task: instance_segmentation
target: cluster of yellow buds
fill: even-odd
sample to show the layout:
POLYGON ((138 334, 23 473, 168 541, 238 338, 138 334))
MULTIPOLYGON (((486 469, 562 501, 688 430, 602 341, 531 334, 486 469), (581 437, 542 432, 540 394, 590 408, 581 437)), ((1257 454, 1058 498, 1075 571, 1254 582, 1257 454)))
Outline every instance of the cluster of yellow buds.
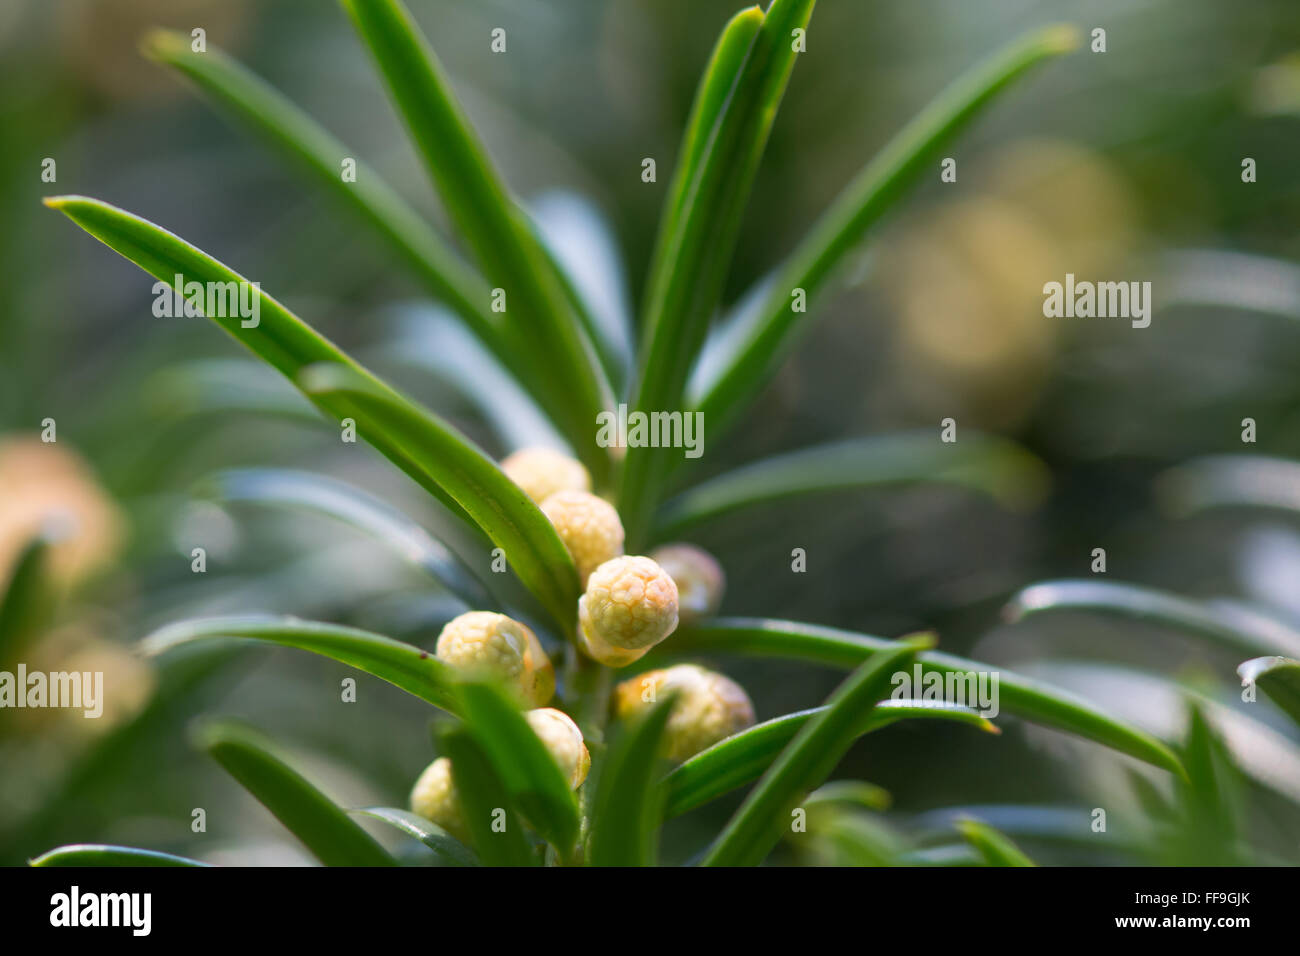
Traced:
MULTIPOLYGON (((469 841, 470 831, 455 786, 452 766, 448 758, 440 757, 432 762, 417 779, 410 796, 410 805, 413 812, 431 821, 462 841, 469 841)), ((580 730, 566 714, 553 708, 541 708, 528 711, 525 716, 534 731, 555 760, 572 788, 576 790, 585 780, 590 768, 590 757, 580 730)))
POLYGON ((755 721, 753 705, 742 687, 725 676, 695 665, 683 664, 660 670, 649 671, 621 683, 615 688, 612 704, 615 715, 625 720, 643 713, 664 695, 672 692, 677 694, 665 731, 666 755, 675 762, 684 761, 721 740, 752 726, 755 721))
POLYGON ((550 701, 555 691, 555 677, 552 663, 532 630, 525 625, 503 614, 472 610, 458 616, 444 626, 436 643, 436 656, 456 670, 469 676, 486 677, 499 682, 515 692, 521 702, 530 706, 542 706, 550 701))

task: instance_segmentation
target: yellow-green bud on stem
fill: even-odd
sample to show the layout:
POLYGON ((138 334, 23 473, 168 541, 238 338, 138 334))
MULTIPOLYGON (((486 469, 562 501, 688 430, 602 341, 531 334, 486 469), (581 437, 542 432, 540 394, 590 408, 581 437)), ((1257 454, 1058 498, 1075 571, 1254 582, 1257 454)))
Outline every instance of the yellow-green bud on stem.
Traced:
POLYGON ((437 641, 436 656, 453 668, 466 675, 493 679, 516 691, 523 703, 536 706, 548 703, 555 691, 555 680, 553 666, 537 638, 526 625, 496 612, 471 611, 457 616, 444 627, 437 641))
MULTIPOLYGON (((432 762, 417 779, 410 796, 410 805, 413 812, 433 822, 463 842, 468 842, 470 834, 454 783, 450 759, 441 757, 432 762)), ((526 712, 525 718, 559 766, 566 779, 575 791, 585 780, 590 768, 590 756, 579 728, 565 713, 553 708, 540 708, 526 712)))
POLYGON ((647 672, 622 682, 613 691, 613 709, 616 716, 625 720, 647 710, 663 695, 675 691, 677 696, 665 730, 665 742, 669 759, 678 762, 684 761, 721 740, 752 726, 755 721, 754 707, 742 687, 725 676, 695 665, 686 664, 647 672))
POLYGON ((714 557, 702 549, 688 543, 672 543, 656 549, 650 555, 673 579, 677 586, 679 597, 679 612, 682 623, 688 624, 715 614, 720 606, 725 585, 725 576, 722 568, 714 557))
POLYGON ((635 661, 672 633, 678 625, 678 591, 672 578, 652 559, 642 556, 625 556, 605 561, 591 574, 585 592, 579 601, 579 643, 583 651, 596 660, 611 667, 622 667, 635 661))
POLYGON ((590 768, 590 756, 582 734, 576 723, 566 713, 554 708, 539 708, 527 712, 525 716, 529 724, 559 765, 571 787, 576 790, 585 780, 590 768))
POLYGON ((410 804, 412 811, 436 824, 461 841, 469 842, 469 831, 461 809, 452 778, 450 759, 441 757, 431 763, 422 773, 415 783, 410 796, 410 804))
POLYGON ((551 522, 573 559, 578 571, 581 583, 585 587, 590 575, 600 564, 623 554, 624 530, 616 509, 605 500, 589 493, 578 491, 561 491, 550 496, 541 503, 541 510, 551 522))
POLYGON ((531 447, 518 450, 501 461, 500 467, 509 478, 525 492, 529 498, 539 505, 549 496, 561 491, 575 491, 588 492, 592 489, 590 475, 580 462, 560 452, 544 447, 531 447))

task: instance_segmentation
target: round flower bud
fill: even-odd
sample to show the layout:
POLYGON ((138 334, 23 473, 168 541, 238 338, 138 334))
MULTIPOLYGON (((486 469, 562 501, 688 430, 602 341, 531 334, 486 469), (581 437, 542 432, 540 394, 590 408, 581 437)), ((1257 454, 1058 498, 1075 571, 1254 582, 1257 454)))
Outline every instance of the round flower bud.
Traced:
POLYGON ((469 833, 452 779, 450 759, 441 757, 431 763, 418 778, 411 792, 410 805, 413 812, 433 822, 463 842, 468 842, 469 833))
POLYGON ((591 574, 585 592, 579 601, 579 639, 584 651, 598 661, 612 667, 622 667, 638 659, 675 630, 678 622, 678 592, 672 578, 652 559, 641 556, 627 556, 605 561, 591 574))
POLYGON ((624 531, 617 512, 614 507, 603 499, 588 493, 579 491, 562 491, 550 496, 542 502, 541 509, 552 524, 574 560, 581 583, 585 587, 590 575, 599 565, 623 553, 624 531))
POLYGON ((691 544, 675 543, 657 548, 650 556, 672 577, 678 588, 680 617, 683 623, 690 623, 715 614, 720 606, 725 583, 725 575, 719 563, 707 552, 691 544))
POLYGON ((518 450, 501 461, 500 466, 504 473, 538 505, 551 495, 561 491, 576 491, 589 492, 591 488, 590 476, 584 466, 576 460, 558 451, 544 447, 533 447, 518 450))
POLYGON ((554 708, 539 708, 527 712, 525 716, 529 724, 559 765, 571 787, 576 790, 585 780, 590 768, 590 756, 579 728, 567 714, 554 708))
POLYGON ((555 686, 553 668, 539 641, 528 627, 504 615, 492 612, 472 611, 457 616, 443 628, 436 645, 436 657, 452 667, 468 675, 494 679, 517 691, 524 703, 543 704, 549 701, 555 686))
POLYGON ((627 719, 648 709, 664 695, 676 691, 677 697, 665 730, 667 757, 676 762, 684 761, 721 740, 754 725, 755 719, 753 706, 743 688, 725 676, 695 665, 678 665, 667 669, 650 671, 620 683, 613 693, 613 710, 620 719, 627 719))

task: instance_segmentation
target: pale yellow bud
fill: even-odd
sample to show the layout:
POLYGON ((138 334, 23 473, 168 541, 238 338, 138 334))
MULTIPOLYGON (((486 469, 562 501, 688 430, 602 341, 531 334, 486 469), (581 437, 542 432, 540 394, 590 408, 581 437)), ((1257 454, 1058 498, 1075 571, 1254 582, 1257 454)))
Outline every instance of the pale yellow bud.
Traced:
POLYGON ((574 491, 589 492, 591 488, 590 475, 581 463, 558 451, 544 447, 523 448, 506 457, 500 464, 501 469, 535 503, 540 504, 548 497, 560 491, 574 491))
POLYGON ((461 841, 468 842, 469 832, 452 779, 450 759, 441 757, 431 763, 418 778, 411 792, 410 803, 412 811, 436 824, 461 841))
POLYGON ((707 552, 691 544, 675 543, 656 548, 650 555, 673 579, 678 589, 680 618, 683 623, 690 623, 715 614, 720 606, 725 584, 725 575, 719 563, 707 552))
POLYGON ((551 522, 573 559, 584 588, 590 575, 599 565, 623 553, 624 531, 617 512, 605 499, 580 491, 562 491, 548 497, 541 503, 541 510, 551 522))
POLYGON ((657 563, 645 556, 617 557, 600 565, 591 575, 585 592, 579 601, 579 640, 584 651, 598 661, 612 667, 624 666, 638 659, 673 632, 678 622, 678 597, 676 585, 657 563))
POLYGON ((572 788, 577 789, 585 780, 590 768, 590 755, 585 745, 582 733, 574 721, 562 711, 552 708, 541 708, 528 711, 525 715, 527 721, 556 761, 572 788))
POLYGON ((466 676, 491 678, 517 691, 522 701, 531 704, 546 704, 554 693, 555 683, 553 668, 539 641, 528 627, 504 615, 492 612, 472 611, 457 616, 443 628, 436 645, 436 657, 466 676))
POLYGON ((656 702, 673 691, 678 695, 664 731, 668 758, 677 762, 684 761, 716 743, 753 725, 755 721, 753 706, 743 688, 725 676, 695 665, 678 665, 667 669, 650 671, 620 683, 613 693, 613 710, 620 719, 627 719, 647 710, 656 702))

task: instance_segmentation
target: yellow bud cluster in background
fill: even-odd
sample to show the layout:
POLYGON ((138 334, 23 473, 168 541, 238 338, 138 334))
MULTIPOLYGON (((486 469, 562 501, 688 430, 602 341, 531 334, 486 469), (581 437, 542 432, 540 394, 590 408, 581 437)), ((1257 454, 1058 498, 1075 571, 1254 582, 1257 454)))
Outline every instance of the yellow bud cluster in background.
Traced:
POLYGON ((675 692, 677 696, 665 730, 666 755, 675 762, 684 761, 720 741, 753 725, 755 721, 753 705, 743 688, 726 676, 695 665, 683 664, 666 669, 650 671, 622 682, 614 690, 612 705, 618 719, 627 720, 645 712, 666 695, 675 692))
POLYGON ((544 447, 533 447, 518 450, 505 458, 500 465, 505 474, 533 501, 539 505, 548 497, 562 491, 591 492, 591 476, 580 462, 560 452, 544 447))
MULTIPOLYGON (((432 762, 419 776, 410 794, 410 805, 413 812, 436 824, 464 843, 470 840, 470 831, 455 787, 452 766, 449 758, 441 757, 432 762)), ((573 789, 578 789, 585 780, 590 768, 590 757, 580 730, 566 714, 553 708, 539 708, 527 712, 524 717, 552 756, 573 789)))
POLYGON ((457 616, 443 628, 436 645, 436 656, 454 669, 469 676, 486 677, 500 682, 516 692, 521 700, 528 705, 539 706, 549 702, 555 691, 554 669, 540 642, 529 627, 502 614, 482 611, 471 611, 457 616))
POLYGON ((689 624, 715 614, 720 606, 725 586, 725 576, 722 568, 714 557, 702 549, 688 543, 672 543, 656 549, 649 555, 673 580, 678 588, 679 616, 682 623, 689 624))

